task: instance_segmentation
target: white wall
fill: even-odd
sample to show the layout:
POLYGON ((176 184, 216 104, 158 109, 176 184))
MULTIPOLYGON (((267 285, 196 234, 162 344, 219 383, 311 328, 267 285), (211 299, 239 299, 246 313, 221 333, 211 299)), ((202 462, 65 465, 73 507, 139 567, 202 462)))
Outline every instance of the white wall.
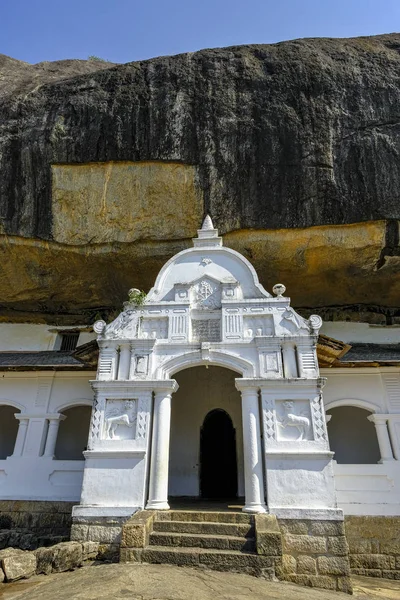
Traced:
POLYGON ((230 370, 214 366, 208 367, 194 367, 177 373, 174 377, 180 385, 179 389, 172 397, 171 436, 170 447, 169 496, 199 496, 200 455, 200 431, 205 417, 211 410, 219 408, 225 410, 231 418, 236 432, 236 437, 238 468, 238 496, 244 496, 243 440, 241 408, 241 397, 235 386, 234 381, 239 375, 230 370))
MULTIPOLYGON (((341 368, 321 369, 321 375, 327 377, 327 382, 323 391, 325 408, 329 412, 335 407, 356 407, 364 409, 370 414, 384 415, 383 431, 393 450, 393 457, 378 464, 334 464, 335 482, 339 507, 347 514, 364 515, 400 515, 400 461, 394 458, 400 456, 400 437, 392 435, 400 421, 400 368, 381 368, 341 368)), ((347 423, 343 428, 343 444, 348 445, 348 438, 357 427, 359 421, 350 415, 351 423, 347 423)), ((338 443, 339 432, 335 432, 335 443, 338 443)), ((376 443, 375 435, 370 444, 376 443)), ((328 423, 328 435, 331 427, 328 423)))
MULTIPOLYGON (((44 351, 53 350, 56 344, 57 332, 53 326, 42 324, 20 324, 0 323, 0 351, 44 351)), ((79 334, 78 346, 84 344, 96 338, 95 333, 86 331, 79 334)), ((63 330, 72 329, 76 329, 73 327, 64 327, 63 330)))
POLYGON ((400 343, 400 325, 387 326, 373 325, 364 323, 342 322, 324 322, 321 329, 321 333, 327 336, 349 343, 354 342, 354 343, 395 344, 400 343))
MULTIPOLYGON (((0 372, 0 405, 10 405, 15 407, 14 412, 26 417, 24 422, 26 426, 24 438, 19 452, 15 453, 18 446, 18 435, 13 455, 4 460, 0 460, 0 499, 38 499, 79 501, 82 483, 84 460, 56 460, 51 456, 44 455, 49 428, 49 419, 71 406, 92 405, 93 395, 89 380, 95 378, 95 373, 86 371, 82 373, 69 372, 39 371, 37 372, 0 372)), ((88 421, 86 424, 88 433, 88 421)))
POLYGON ((37 351, 42 350, 44 351, 53 349, 56 338, 56 333, 49 332, 49 326, 38 324, 18 324, 0 323, 0 351, 37 351))

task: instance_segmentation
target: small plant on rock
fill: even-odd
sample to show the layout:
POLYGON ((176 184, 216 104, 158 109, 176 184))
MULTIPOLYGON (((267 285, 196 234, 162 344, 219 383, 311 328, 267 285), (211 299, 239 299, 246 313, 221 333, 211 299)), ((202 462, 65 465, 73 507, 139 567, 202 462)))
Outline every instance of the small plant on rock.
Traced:
POLYGON ((129 302, 138 306, 139 306, 143 305, 146 299, 147 295, 145 292, 140 290, 136 288, 133 288, 129 290, 128 294, 129 302))

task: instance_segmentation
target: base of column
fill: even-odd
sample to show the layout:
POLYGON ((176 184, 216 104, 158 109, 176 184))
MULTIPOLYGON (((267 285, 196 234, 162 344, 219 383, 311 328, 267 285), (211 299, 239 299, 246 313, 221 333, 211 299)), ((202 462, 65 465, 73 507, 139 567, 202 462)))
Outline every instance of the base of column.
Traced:
POLYGON ((170 510, 170 506, 169 506, 168 502, 163 501, 151 500, 153 501, 148 501, 145 508, 147 510, 170 510))
POLYGON ((263 513, 267 512, 267 509, 265 505, 259 504, 255 504, 253 505, 246 505, 242 510, 242 512, 255 514, 258 513, 263 513))

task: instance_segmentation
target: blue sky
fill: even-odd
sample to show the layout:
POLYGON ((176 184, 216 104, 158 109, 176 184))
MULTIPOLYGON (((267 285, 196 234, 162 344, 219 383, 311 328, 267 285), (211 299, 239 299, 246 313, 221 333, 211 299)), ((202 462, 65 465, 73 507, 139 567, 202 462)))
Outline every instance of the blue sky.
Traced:
POLYGON ((116 62, 125 62, 213 47, 252 43, 269 43, 301 37, 347 37, 400 31, 400 0, 103 0, 0 0, 0 52, 31 63, 69 58, 84 58, 94 55, 116 62))

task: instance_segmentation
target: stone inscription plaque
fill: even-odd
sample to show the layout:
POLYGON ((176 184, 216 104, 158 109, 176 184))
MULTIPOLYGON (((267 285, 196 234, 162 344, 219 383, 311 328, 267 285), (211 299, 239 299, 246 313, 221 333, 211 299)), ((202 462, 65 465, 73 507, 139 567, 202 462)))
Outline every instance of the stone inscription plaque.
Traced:
POLYGON ((192 337, 193 341, 204 342, 217 342, 221 340, 220 327, 220 319, 211 319, 205 320, 192 320, 192 337))

